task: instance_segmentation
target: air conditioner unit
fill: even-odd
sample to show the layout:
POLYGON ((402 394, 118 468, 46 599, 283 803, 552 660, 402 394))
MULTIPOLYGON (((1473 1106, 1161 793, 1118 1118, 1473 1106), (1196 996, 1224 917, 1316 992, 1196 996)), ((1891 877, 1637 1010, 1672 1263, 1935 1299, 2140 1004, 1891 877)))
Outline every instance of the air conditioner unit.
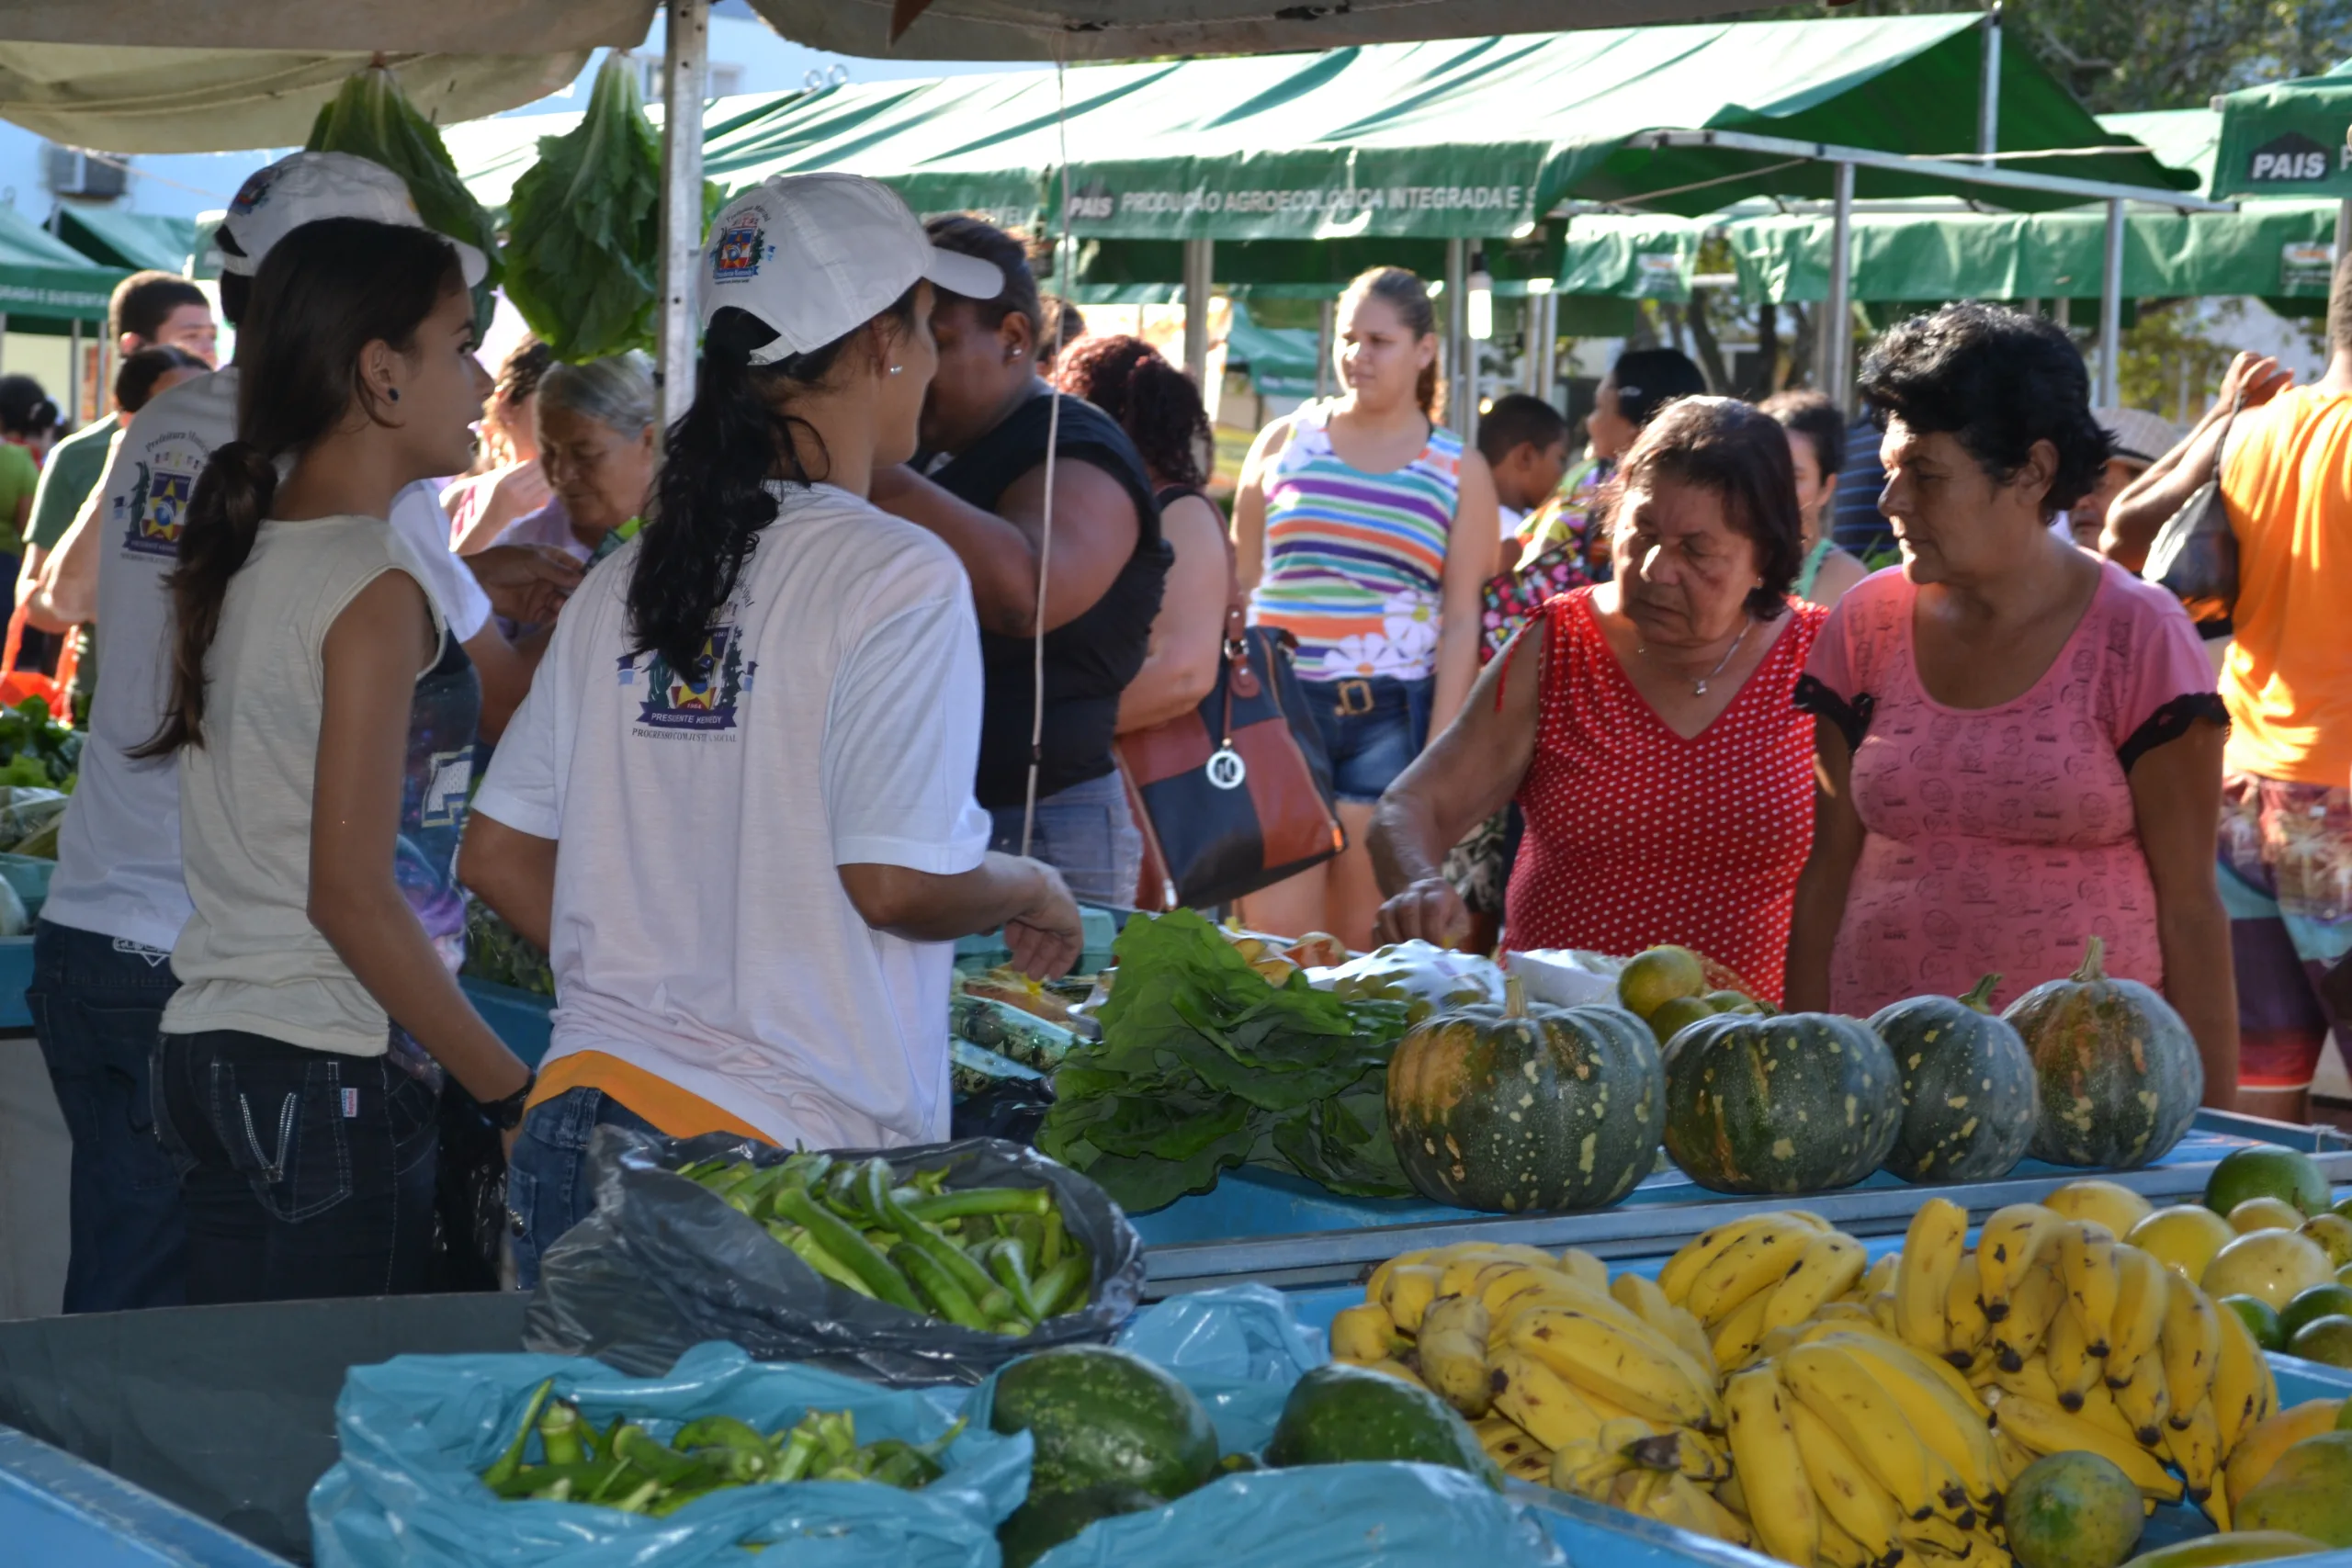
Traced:
POLYGON ((121 197, 127 190, 128 172, 119 161, 110 161, 91 156, 81 150, 51 143, 43 148, 44 181, 54 196, 92 200, 107 200, 121 197))

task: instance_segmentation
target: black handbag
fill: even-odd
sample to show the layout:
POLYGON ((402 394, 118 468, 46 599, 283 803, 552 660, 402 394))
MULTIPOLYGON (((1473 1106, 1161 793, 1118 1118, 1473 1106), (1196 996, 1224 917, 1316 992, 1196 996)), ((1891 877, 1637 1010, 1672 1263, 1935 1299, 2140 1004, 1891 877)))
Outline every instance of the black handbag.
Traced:
POLYGON ((2230 635, 2239 587, 2239 549, 2221 491, 2220 475, 2229 436, 2238 410, 2233 407, 2215 447, 2214 472, 2164 525, 2152 545, 2141 576, 2163 587, 2180 601, 2201 634, 2210 637, 2230 635))
POLYGON ((1289 634, 1246 626, 1238 590, 1229 594, 1224 650, 1216 682, 1193 713, 1117 737, 1115 753, 1134 817, 1145 840, 1145 887, 1137 892, 1138 908, 1221 906, 1337 856, 1347 841, 1338 818, 1329 756, 1294 669, 1289 634))

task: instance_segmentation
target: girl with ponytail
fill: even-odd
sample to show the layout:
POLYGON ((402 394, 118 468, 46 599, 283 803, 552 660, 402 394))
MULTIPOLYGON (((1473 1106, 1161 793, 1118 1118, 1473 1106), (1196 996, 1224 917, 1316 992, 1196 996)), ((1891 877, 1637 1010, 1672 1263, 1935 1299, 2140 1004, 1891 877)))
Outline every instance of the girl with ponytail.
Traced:
POLYGON ((1296 668, 1329 751, 1348 847, 1339 858, 1249 897, 1246 915, 1253 928, 1290 935, 1325 930, 1356 948, 1369 947, 1380 897, 1364 841, 1378 798, 1460 708, 1478 671, 1480 590, 1494 571, 1500 528, 1492 476, 1483 457, 1442 425, 1433 309, 1421 279, 1405 268, 1379 267, 1357 276, 1340 299, 1334 354, 1344 392, 1275 422, 1260 434, 1245 465, 1233 512, 1238 570, 1251 596, 1252 622, 1288 632, 1297 640, 1296 668))
POLYGON ((471 304, 458 252, 425 229, 339 217, 300 225, 273 245, 256 275, 238 350, 237 438, 213 450, 182 513, 143 512, 179 525, 178 567, 171 573, 170 692, 160 730, 136 756, 177 761, 185 884, 194 907, 171 959, 182 985, 164 1010, 155 1084, 158 1134, 183 1173, 190 1303, 399 1292, 425 1288, 436 1159, 435 1096, 446 1073, 490 1111, 519 1100, 530 1073, 480 1019, 455 983, 464 916, 452 872, 481 694, 473 669, 423 584, 422 569, 386 520, 397 493, 418 479, 464 469, 487 378, 475 360, 471 304))
POLYGON ((854 175, 774 178, 721 211, 704 257, 704 346, 692 406, 670 430, 645 525, 588 577, 561 616, 534 692, 503 739, 476 804, 460 869, 475 893, 549 953, 562 1007, 511 1166, 508 1204, 521 1223, 514 1251, 523 1284, 536 1280, 543 1250, 594 1207, 584 1158, 590 1129, 610 1123, 684 1137, 714 1131, 812 1147, 897 1145, 944 1138, 948 1129, 946 1042, 942 1029, 955 937, 1003 927, 1015 961, 1036 976, 1065 973, 1078 953, 1079 916, 1058 876, 1040 863, 988 852, 989 820, 971 797, 982 704, 978 630, 969 583, 946 544, 868 502, 876 470, 908 460, 938 352, 929 329, 933 283, 985 297, 1002 284, 989 265, 936 251, 895 194, 854 175))

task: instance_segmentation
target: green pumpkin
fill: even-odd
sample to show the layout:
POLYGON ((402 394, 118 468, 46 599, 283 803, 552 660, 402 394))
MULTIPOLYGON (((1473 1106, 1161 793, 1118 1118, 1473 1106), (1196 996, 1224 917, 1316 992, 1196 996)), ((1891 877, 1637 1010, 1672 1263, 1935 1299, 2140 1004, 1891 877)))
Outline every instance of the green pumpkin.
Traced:
POLYGON ((1819 1012, 1766 1017, 1725 1013, 1694 1022, 1675 1034, 1667 1047, 1665 1147, 1675 1162, 1702 1188, 1732 1193, 1804 1193, 1849 1186, 1876 1170, 1900 1132, 1903 1106, 1895 1066, 1885 1043, 1863 1021, 1819 1012))
POLYGON ((2201 1100, 2205 1076, 2197 1044, 2182 1019, 2156 991, 2142 983, 2104 976, 2102 939, 2087 938, 2086 959, 2073 976, 2039 985, 2014 1002, 2003 1015, 2023 1038, 2038 1073, 2041 1116, 2029 1153, 2035 1158, 2065 1166, 2123 1168, 2142 1168, 2166 1154, 2188 1128, 2201 1100))
POLYGON ((1388 1068, 1386 1103, 1391 1138, 1405 1173, 1419 1191, 1435 1201, 1498 1213, 1551 1212, 1600 1207, 1622 1200, 1654 1167, 1664 1112, 1663 1077, 1657 1044, 1640 1018, 1615 1006, 1530 1007, 1519 979, 1508 981, 1506 1002, 1457 1008, 1415 1025, 1396 1046, 1388 1068))
POLYGON ((2034 1062, 2017 1031, 1986 1007, 2000 976, 1989 974, 1964 998, 1918 997, 1893 1004, 1871 1017, 1870 1025, 1886 1044, 1897 1067, 1904 1104, 1901 1130, 1884 1166, 1905 1180, 1938 1182, 1996 1179, 2007 1174, 2023 1157, 2039 1121, 2034 1062))

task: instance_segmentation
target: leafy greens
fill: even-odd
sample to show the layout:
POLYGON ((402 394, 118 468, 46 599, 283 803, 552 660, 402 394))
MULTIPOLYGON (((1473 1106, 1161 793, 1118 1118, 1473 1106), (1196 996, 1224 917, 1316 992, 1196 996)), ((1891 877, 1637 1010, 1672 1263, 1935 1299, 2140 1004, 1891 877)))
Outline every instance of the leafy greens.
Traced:
POLYGON ((655 345, 659 290, 661 168, 659 141, 645 117, 632 65, 616 51, 599 71, 588 107, 577 127, 563 136, 540 139, 538 162, 516 181, 510 197, 506 291, 531 327, 559 359, 575 364, 655 345))
POLYGON ((1103 1040, 1066 1055, 1055 1077, 1056 1101, 1037 1136, 1040 1149, 1100 1183, 1123 1206, 1140 1213, 1213 1187, 1222 1170, 1248 1162, 1301 1175, 1338 1192, 1361 1196, 1410 1196, 1385 1130, 1385 1064, 1406 1027, 1406 1004, 1390 998, 1342 999, 1294 973, 1281 987, 1271 985, 1201 915, 1180 911, 1132 918, 1114 944, 1117 974, 1100 1016, 1103 1040))

